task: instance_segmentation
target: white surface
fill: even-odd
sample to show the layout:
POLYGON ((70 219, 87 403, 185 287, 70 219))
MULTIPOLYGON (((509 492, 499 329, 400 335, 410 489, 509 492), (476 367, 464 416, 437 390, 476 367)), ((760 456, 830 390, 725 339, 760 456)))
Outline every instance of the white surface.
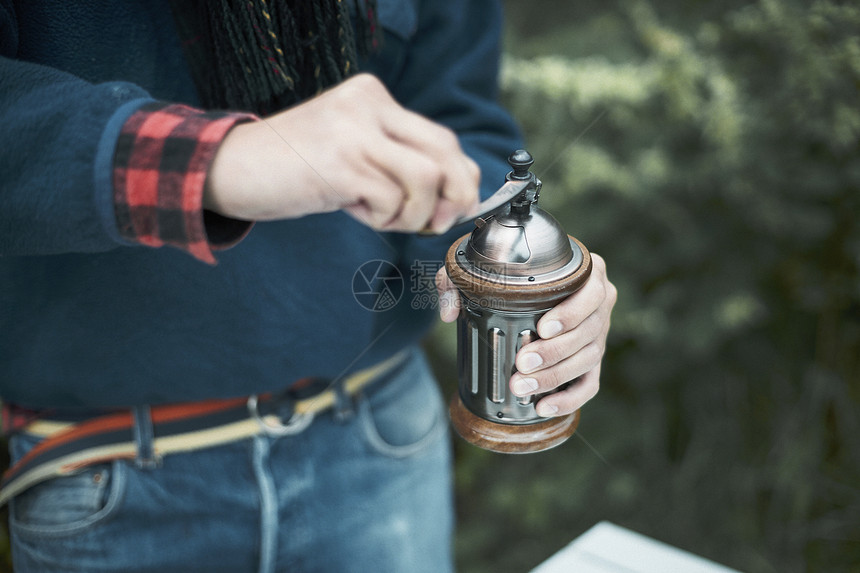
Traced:
POLYGON ((737 571, 608 522, 600 522, 532 571, 532 573, 738 573, 737 571))

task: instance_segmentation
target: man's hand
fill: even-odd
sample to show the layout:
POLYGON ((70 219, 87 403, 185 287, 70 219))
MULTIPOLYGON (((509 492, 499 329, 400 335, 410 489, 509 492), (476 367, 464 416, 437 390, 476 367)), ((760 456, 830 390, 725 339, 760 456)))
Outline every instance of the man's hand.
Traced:
POLYGON ((461 149, 452 131, 400 106, 373 75, 360 74, 304 103, 258 122, 241 124, 231 130, 220 146, 207 177, 203 206, 226 216, 249 220, 268 220, 300 217, 309 214, 344 210, 374 229, 389 231, 446 231, 458 216, 468 211, 478 200, 479 167, 461 149))
MULTIPOLYGON (((540 339, 522 347, 516 357, 517 372, 510 379, 510 388, 517 396, 525 396, 549 391, 569 381, 576 380, 568 388, 541 399, 536 406, 537 413, 545 417, 566 415, 580 408, 598 392, 601 362, 604 353, 610 322, 610 315, 617 299, 617 290, 607 277, 605 261, 598 255, 591 253, 593 264, 592 274, 583 287, 547 313, 538 321, 537 328, 540 339)), ((460 298, 444 267, 436 275, 437 290, 440 294, 440 315, 444 322, 453 322, 459 314, 460 298)))

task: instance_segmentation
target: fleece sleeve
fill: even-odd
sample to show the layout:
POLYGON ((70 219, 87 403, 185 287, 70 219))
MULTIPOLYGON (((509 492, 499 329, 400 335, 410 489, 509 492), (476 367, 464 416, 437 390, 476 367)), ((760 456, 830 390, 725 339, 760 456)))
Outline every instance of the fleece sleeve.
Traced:
POLYGON ((248 119, 241 114, 214 115, 154 101, 144 89, 128 82, 91 83, 54 68, 17 59, 18 44, 16 14, 10 2, 0 1, 0 256, 40 255, 105 251, 120 245, 175 245, 208 262, 213 261, 210 249, 225 246, 240 235, 247 225, 204 213, 199 207, 205 172, 223 135, 235 122, 248 119), (166 163, 165 157, 184 160, 166 163), (177 206, 186 213, 177 217, 177 206))
POLYGON ((131 84, 120 82, 92 85, 73 76, 47 67, 0 56, 0 201, 0 255, 39 255, 78 252, 104 251, 126 242, 118 233, 113 203, 112 166, 114 147, 123 124, 137 109, 152 100, 145 91, 131 84))

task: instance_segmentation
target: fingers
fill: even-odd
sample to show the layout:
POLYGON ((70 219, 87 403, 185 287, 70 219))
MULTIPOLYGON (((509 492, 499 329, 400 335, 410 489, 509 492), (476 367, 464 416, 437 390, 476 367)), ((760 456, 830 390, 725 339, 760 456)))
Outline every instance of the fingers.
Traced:
POLYGON ((599 390, 600 364, 573 382, 570 386, 558 392, 553 393, 541 399, 536 405, 536 411, 540 416, 547 417, 568 415, 579 409, 590 400, 595 397, 599 390))
POLYGON ((617 292, 606 276, 605 261, 598 254, 592 254, 593 266, 592 275, 582 288, 544 315, 536 326, 541 339, 523 347, 517 355, 516 364, 520 373, 526 373, 556 365, 586 348, 590 343, 598 342, 598 351, 603 352, 603 342, 608 332, 611 312, 617 298, 617 292))
POLYGON ((385 123, 381 131, 365 134, 366 144, 363 160, 367 169, 364 177, 350 181, 360 195, 359 200, 348 209, 366 224, 378 230, 407 232, 425 230, 440 234, 447 231, 458 218, 477 203, 480 171, 476 163, 464 155, 453 132, 418 115, 399 107, 393 107, 383 116, 385 123))
POLYGON ((406 232, 420 230, 429 230, 436 233, 444 233, 467 210, 471 210, 478 197, 468 199, 465 195, 452 200, 444 196, 447 188, 452 185, 452 176, 437 163, 421 152, 389 141, 381 141, 373 146, 377 153, 367 158, 367 162, 376 172, 366 179, 354 181, 363 189, 361 202, 367 210, 362 222, 380 230, 406 232), (397 156, 396 162, 387 159, 397 156))
POLYGON ((418 152, 430 161, 437 171, 433 178, 426 165, 411 164, 401 159, 391 162, 392 168, 400 171, 412 181, 411 190, 415 198, 432 203, 434 210, 427 228, 433 232, 440 233, 447 231, 459 216, 469 211, 478 201, 478 186, 480 182, 480 169, 474 161, 463 153, 454 131, 400 107, 400 113, 388 114, 384 119, 385 133, 397 144, 418 152))
POLYGON ((516 365, 519 373, 526 374, 558 365, 560 370, 566 369, 557 376, 567 375, 567 378, 558 382, 560 384, 585 372, 575 372, 570 369, 574 366, 569 360, 581 354, 585 357, 579 361, 585 366, 595 365, 584 360, 591 354, 597 354, 598 362, 604 349, 603 343, 609 327, 609 320, 604 311, 600 310, 591 315, 579 325, 570 331, 561 334, 551 339, 536 341, 526 346, 517 354, 516 365))
POLYGON ((524 346, 516 356, 517 371, 510 380, 511 389, 516 395, 523 396, 548 392, 569 381, 579 379, 566 390, 543 398, 538 413, 544 415, 553 404, 559 408, 557 415, 571 413, 571 405, 580 406, 595 393, 599 385, 600 364, 603 356, 610 324, 610 315, 617 299, 617 291, 607 277, 605 262, 599 255, 592 254, 593 266, 592 275, 583 287, 541 318, 537 326, 541 339, 524 346))
POLYGON ((605 350, 605 334, 608 330, 608 326, 595 339, 580 347, 573 346, 565 352, 570 354, 561 360, 553 363, 541 363, 528 361, 528 357, 533 356, 540 360, 545 353, 530 352, 526 354, 526 360, 522 360, 519 355, 517 359, 518 371, 511 377, 511 389, 516 395, 523 396, 551 391, 557 387, 590 371, 599 365, 605 350), (527 362, 528 370, 520 371, 518 365, 522 362, 527 362))
POLYGON ((452 130, 400 106, 375 77, 360 74, 347 82, 349 89, 344 91, 354 100, 363 100, 367 103, 362 109, 375 124, 364 134, 366 139, 367 160, 383 174, 399 184, 404 192, 398 197, 383 197, 370 186, 362 191, 368 196, 363 200, 372 208, 386 209, 382 204, 386 199, 398 201, 392 218, 374 227, 383 230, 408 231, 429 230, 436 233, 446 232, 460 216, 470 210, 478 201, 478 187, 480 180, 480 169, 474 161, 463 153, 456 135, 452 130))
POLYGON ((615 303, 617 296, 614 285, 608 280, 606 273, 606 265, 603 258, 595 253, 591 253, 593 267, 591 276, 584 286, 578 291, 544 315, 537 324, 538 333, 541 338, 547 339, 573 329, 584 321, 589 316, 603 307, 607 317, 615 303))
POLYGON ((377 182, 378 175, 366 182, 366 189, 363 195, 371 211, 369 219, 363 222, 379 230, 398 231, 409 231, 424 228, 434 216, 439 200, 439 191, 443 185, 446 175, 435 163, 419 152, 389 140, 382 140, 374 145, 375 152, 367 157, 368 164, 389 181, 377 182), (397 161, 389 160, 397 156, 397 161))

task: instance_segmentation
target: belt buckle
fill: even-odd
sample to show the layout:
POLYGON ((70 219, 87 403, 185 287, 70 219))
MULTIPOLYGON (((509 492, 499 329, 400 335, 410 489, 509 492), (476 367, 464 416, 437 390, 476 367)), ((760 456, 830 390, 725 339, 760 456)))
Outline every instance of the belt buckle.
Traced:
POLYGON ((258 405, 258 395, 252 395, 248 397, 247 405, 250 417, 256 421, 264 433, 272 437, 280 437, 293 435, 303 432, 312 422, 315 415, 311 412, 300 413, 294 411, 290 417, 286 422, 281 421, 275 416, 269 416, 265 418, 260 415, 258 405))

